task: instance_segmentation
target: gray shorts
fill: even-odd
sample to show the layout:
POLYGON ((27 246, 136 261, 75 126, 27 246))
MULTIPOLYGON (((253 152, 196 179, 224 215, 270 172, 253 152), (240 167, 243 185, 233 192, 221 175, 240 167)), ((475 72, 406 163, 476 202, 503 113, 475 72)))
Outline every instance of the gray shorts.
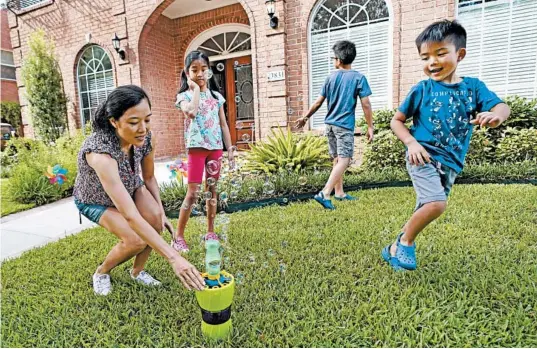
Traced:
POLYGON ((406 166, 416 192, 417 196, 416 210, 428 203, 438 201, 446 201, 457 176, 457 173, 452 169, 432 159, 431 163, 427 163, 423 166, 419 165, 411 165, 408 160, 408 155, 407 157, 406 166))
POLYGON ((354 151, 354 132, 350 130, 338 126, 326 124, 326 134, 328 138, 329 153, 332 158, 340 157, 345 158, 352 158, 354 151))

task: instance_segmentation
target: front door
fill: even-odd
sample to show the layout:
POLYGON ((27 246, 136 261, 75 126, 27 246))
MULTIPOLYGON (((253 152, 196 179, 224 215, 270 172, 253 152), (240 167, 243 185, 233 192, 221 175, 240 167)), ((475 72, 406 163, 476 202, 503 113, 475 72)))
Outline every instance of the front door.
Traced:
POLYGON ((220 92, 225 98, 227 103, 224 106, 231 135, 232 143, 240 149, 245 149, 249 148, 249 143, 254 142, 254 115, 252 70, 251 55, 241 57, 212 62, 211 66, 220 88, 220 92))

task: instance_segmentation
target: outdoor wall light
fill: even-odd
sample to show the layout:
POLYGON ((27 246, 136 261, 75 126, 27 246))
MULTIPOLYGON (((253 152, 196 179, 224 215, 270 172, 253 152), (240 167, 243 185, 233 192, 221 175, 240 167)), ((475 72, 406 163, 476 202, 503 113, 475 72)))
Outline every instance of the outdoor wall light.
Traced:
POLYGON ((126 56, 126 53, 124 49, 120 48, 120 43, 121 39, 117 36, 117 33, 115 33, 113 38, 112 39, 112 43, 114 48, 118 54, 121 60, 124 60, 126 56))
POLYGON ((275 14, 276 8, 275 4, 275 0, 267 0, 265 3, 270 20, 269 24, 272 29, 274 29, 278 27, 278 18, 275 14))

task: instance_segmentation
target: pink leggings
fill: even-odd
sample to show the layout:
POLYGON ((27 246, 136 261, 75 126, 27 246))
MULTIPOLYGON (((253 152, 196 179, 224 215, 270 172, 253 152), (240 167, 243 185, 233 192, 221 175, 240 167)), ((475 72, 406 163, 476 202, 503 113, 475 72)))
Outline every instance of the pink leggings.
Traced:
POLYGON ((204 170, 205 170, 205 178, 211 177, 217 179, 219 178, 221 166, 221 159, 223 152, 221 149, 213 150, 209 150, 202 148, 190 148, 188 151, 188 183, 202 183, 204 170))

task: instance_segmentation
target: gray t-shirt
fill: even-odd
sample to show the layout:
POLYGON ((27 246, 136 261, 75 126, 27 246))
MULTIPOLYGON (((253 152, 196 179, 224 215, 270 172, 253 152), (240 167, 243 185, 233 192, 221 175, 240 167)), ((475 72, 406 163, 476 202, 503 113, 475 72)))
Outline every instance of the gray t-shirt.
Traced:
POLYGON ((93 132, 84 142, 78 154, 78 173, 75 182, 73 194, 76 200, 86 204, 96 204, 109 207, 114 207, 113 202, 105 191, 94 169, 87 164, 86 154, 93 153, 109 154, 118 164, 119 175, 123 184, 133 198, 135 190, 143 185, 143 181, 141 177, 141 160, 152 151, 151 136, 150 131, 146 137, 143 146, 139 148, 133 146, 133 160, 134 167, 132 167, 128 156, 121 150, 119 140, 116 134, 103 132, 93 132))
POLYGON ((326 124, 338 126, 350 130, 354 130, 355 124, 355 111, 357 103, 357 98, 363 98, 372 94, 370 87, 365 76, 355 70, 350 70, 338 69, 327 77, 323 86, 320 94, 326 98, 328 111, 325 120, 326 124))

